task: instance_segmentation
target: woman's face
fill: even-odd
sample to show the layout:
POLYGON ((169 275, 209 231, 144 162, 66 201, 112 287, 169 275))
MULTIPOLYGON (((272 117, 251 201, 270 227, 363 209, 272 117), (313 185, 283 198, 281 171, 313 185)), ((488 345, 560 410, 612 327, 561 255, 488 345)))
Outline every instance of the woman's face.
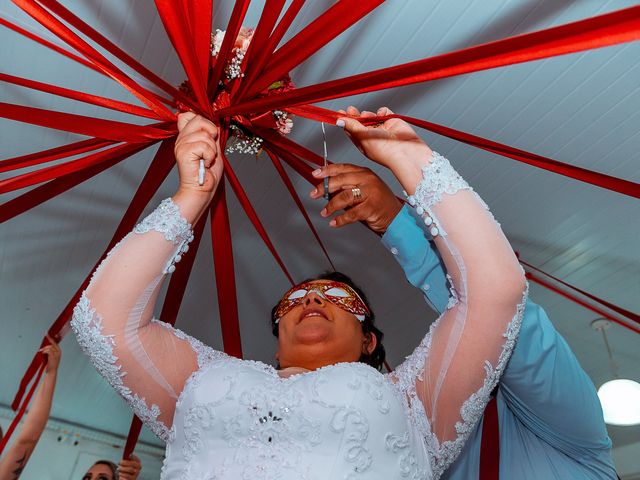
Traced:
POLYGON ((92 466, 86 473, 81 480, 114 480, 113 475, 111 469, 107 465, 103 464, 98 464, 92 466))
MULTIPOLYGON (((298 305, 294 307, 281 317, 279 323, 278 349, 277 356, 281 368, 298 367, 314 370, 320 367, 341 362, 354 362, 359 360, 363 352, 372 352, 376 344, 375 336, 363 334, 361 323, 354 314, 342 309, 313 290, 309 290, 298 305)), ((311 282, 321 284, 330 282, 322 279, 311 282)))

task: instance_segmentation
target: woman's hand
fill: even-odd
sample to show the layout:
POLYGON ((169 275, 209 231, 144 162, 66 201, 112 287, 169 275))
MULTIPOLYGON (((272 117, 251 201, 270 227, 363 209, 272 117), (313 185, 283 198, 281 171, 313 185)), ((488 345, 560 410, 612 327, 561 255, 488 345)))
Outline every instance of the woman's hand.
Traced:
MULTIPOLYGON (((347 164, 333 164, 313 172, 316 179, 322 179, 329 175, 329 190, 333 195, 328 203, 321 212, 322 217, 327 217, 340 210, 345 210, 345 212, 331 220, 330 225, 334 227, 339 227, 360 221, 364 222, 374 231, 378 233, 384 233, 402 207, 402 203, 398 200, 388 186, 372 171, 368 168, 347 164)), ((310 194, 311 198, 318 199, 322 198, 324 193, 324 187, 321 182, 310 194)))
POLYGON ((340 110, 340 112, 349 115, 341 118, 344 123, 344 130, 356 147, 366 156, 373 161, 394 170, 403 163, 412 162, 417 159, 428 159, 431 155, 431 150, 424 141, 420 138, 409 124, 399 119, 390 119, 381 124, 374 126, 365 126, 351 116, 369 117, 391 115, 392 111, 386 107, 382 107, 375 113, 366 111, 360 112, 351 105, 346 111, 340 110))
POLYGON ((42 348, 42 349, 39 351, 45 355, 47 360, 45 373, 49 375, 49 374, 56 373, 58 368, 61 356, 61 350, 58 344, 52 337, 47 334, 47 338, 51 344, 42 348))
POLYGON ((179 134, 176 141, 174 150, 180 178, 179 192, 184 196, 191 196, 199 198, 207 204, 212 199, 223 173, 223 163, 220 157, 220 148, 218 138, 218 129, 212 122, 192 112, 186 112, 178 115, 178 126, 179 134), (198 184, 200 159, 204 159, 205 172, 203 185, 198 184))
POLYGON ((132 454, 129 460, 121 460, 118 466, 118 476, 119 480, 135 480, 137 479, 142 468, 140 460, 137 456, 132 454))

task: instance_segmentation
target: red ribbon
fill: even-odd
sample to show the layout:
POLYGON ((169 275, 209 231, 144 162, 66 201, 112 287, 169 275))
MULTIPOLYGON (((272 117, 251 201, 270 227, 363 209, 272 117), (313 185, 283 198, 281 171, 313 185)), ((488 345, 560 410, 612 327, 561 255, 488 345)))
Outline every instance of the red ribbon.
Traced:
MULTIPOLYGON (((380 117, 362 117, 356 118, 362 123, 366 125, 381 123, 392 118, 401 119, 413 125, 464 143, 555 173, 603 188, 636 198, 640 198, 640 184, 568 164, 546 157, 532 153, 448 127, 403 115, 394 114, 380 117)), ((318 107, 313 106, 289 107, 290 112, 300 116, 322 122, 334 124, 337 119, 345 115, 318 107)))
POLYGON ((49 128, 120 142, 127 142, 134 143, 167 138, 175 135, 177 128, 174 121, 170 128, 167 124, 166 129, 158 128, 151 126, 143 126, 122 122, 42 109, 0 102, 0 117, 49 128))
POLYGON ((271 58, 274 51, 304 4, 306 0, 293 0, 287 10, 267 41, 260 48, 255 59, 251 58, 251 62, 247 63, 247 69, 244 80, 238 93, 238 98, 245 99, 248 87, 252 85, 256 77, 262 73, 265 66, 271 58))
POLYGON ((312 22, 275 52, 265 69, 265 73, 254 82, 249 91, 248 96, 256 95, 262 90, 283 77, 289 72, 335 38, 383 3, 385 0, 360 0, 356 2, 349 0, 340 0, 312 22))
MULTIPOLYGON (((78 302, 81 294, 87 287, 90 281, 92 273, 115 245, 119 241, 132 230, 137 220, 150 200, 173 167, 175 160, 173 154, 173 146, 171 141, 165 140, 161 145, 140 184, 130 204, 107 247, 78 289, 50 328, 48 332, 52 337, 59 339, 59 334, 66 326, 70 318, 73 309, 78 302)), ((40 364, 37 354, 32 360, 20 383, 19 388, 12 403, 12 409, 17 409, 23 396, 27 386, 35 374, 40 364)), ((2 214, 4 215, 4 208, 2 214)))
POLYGON ((300 212, 303 216, 309 228, 313 234, 334 272, 336 269, 318 233, 309 216, 288 175, 275 154, 268 150, 266 152, 272 161, 273 164, 284 183, 292 198, 296 204, 300 212))
POLYGON ((22 78, 6 74, 0 73, 0 80, 51 94, 110 109, 138 116, 159 120, 160 118, 154 111, 144 108, 119 101, 95 95, 68 89, 53 85, 22 78))
POLYGON ((130 459, 133 452, 137 443, 142 426, 142 422, 135 414, 132 418, 132 420, 123 451, 123 455, 122 458, 126 460, 130 459))
POLYGON ((133 81, 114 65, 87 43, 33 0, 11 0, 33 18, 92 62, 105 73, 123 86, 165 120, 173 120, 174 116, 156 97, 133 81))
POLYGON ((28 167, 45 163, 59 159, 77 155, 91 151, 100 149, 113 144, 114 142, 96 138, 73 143, 34 153, 3 160, 0 160, 0 173, 28 167))
POLYGON ((264 227, 243 188, 240 182, 227 159, 223 152, 221 156, 224 163, 224 173, 247 216, 276 261, 285 275, 293 286, 295 283, 292 278, 285 265, 270 239, 264 227))
POLYGON ((259 21, 242 62, 241 69, 244 73, 244 77, 237 80, 234 84, 234 89, 232 93, 232 98, 240 97, 243 95, 247 87, 253 83, 253 79, 249 80, 248 73, 251 62, 257 51, 259 59, 264 55, 270 58, 272 52, 267 51, 266 46, 274 26, 285 4, 285 0, 267 0, 262 11, 259 21))
MULTIPOLYGON (((41 360, 42 364, 40 366, 35 379, 23 403, 6 432, 0 441, 0 455, 6 446, 20 421, 24 415, 34 393, 39 383, 47 363, 41 360)), ((38 357, 43 357, 42 353, 37 353, 38 357)))
POLYGON ((238 315, 235 273, 233 258, 233 249, 225 190, 225 181, 220 181, 211 209, 211 233, 216 285, 221 328, 224 350, 228 354, 239 358, 243 358, 238 315))
POLYGON ((570 294, 555 286, 531 272, 526 272, 526 278, 562 296, 583 307, 596 313, 601 316, 614 322, 636 333, 640 333, 640 328, 634 326, 622 321, 598 307, 590 304, 570 294))
MULTIPOLYGON (((187 13, 182 2, 177 2, 173 0, 155 0, 157 9, 169 38, 182 63, 201 110, 205 112, 210 116, 212 112, 211 105, 207 95, 207 82, 206 73, 208 69, 208 61, 205 67, 202 63, 202 54, 198 54, 202 47, 203 26, 198 22, 198 39, 194 38, 188 23, 187 13)), ((211 2, 206 2, 190 7, 199 11, 208 4, 209 8, 208 18, 210 31, 211 11, 211 2)), ((209 42, 209 37, 207 34, 206 39, 208 48, 209 42)))
POLYGON ((234 7, 225 32, 226 32, 210 76, 208 90, 209 95, 213 96, 217 89, 223 73, 224 69, 231 58, 231 54, 248 8, 251 0, 236 0, 234 7))
POLYGON ((31 190, 1 205, 0 206, 0 224, 41 204, 98 174, 134 154, 146 148, 151 144, 126 144, 115 148, 108 160, 89 168, 58 178, 31 190))
MULTIPOLYGON (((164 80, 140 63, 117 46, 58 2, 55 0, 38 0, 39 3, 43 5, 59 17, 95 42, 128 66, 154 84, 169 94, 172 98, 180 100, 181 102, 194 108, 196 107, 195 103, 172 85, 164 80)), ((170 105, 175 103, 156 95, 156 98, 170 105)), ((90 68, 98 68, 89 63, 90 68)))
POLYGON ((640 5, 564 25, 513 37, 425 59, 293 90, 277 95, 255 99, 222 110, 216 113, 225 117, 252 112, 258 112, 317 102, 384 89, 439 79, 484 70, 629 42, 640 38, 640 5))
POLYGON ((66 57, 79 63, 103 75, 105 73, 92 63, 83 58, 72 53, 51 42, 40 37, 35 34, 24 29, 1 17, 0 18, 0 24, 48 48, 61 54, 66 57))
MULTIPOLYGON (((132 145, 125 145, 113 147, 99 152, 88 155, 78 159, 19 175, 0 181, 0 194, 9 192, 68 175, 94 167, 102 163, 111 161, 115 156, 119 156, 122 151, 133 151, 132 145)), ((151 142, 148 142, 144 145, 145 149, 151 142)))
POLYGON ((485 408, 483 419, 480 454, 479 475, 479 480, 499 480, 500 452, 499 420, 497 406, 497 401, 496 397, 492 397, 485 408))

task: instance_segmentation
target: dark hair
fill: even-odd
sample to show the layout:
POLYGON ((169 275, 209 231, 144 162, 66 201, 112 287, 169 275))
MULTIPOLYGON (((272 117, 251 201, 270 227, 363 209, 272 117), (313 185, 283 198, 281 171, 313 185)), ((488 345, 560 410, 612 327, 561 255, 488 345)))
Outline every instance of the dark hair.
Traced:
POLYGON ((118 480, 118 468, 116 464, 115 463, 108 460, 97 460, 93 465, 93 466, 98 465, 105 465, 109 467, 112 473, 113 480, 118 480))
MULTIPOLYGON (((301 283, 317 280, 327 280, 345 283, 355 290, 368 307, 370 314, 365 317, 364 321, 360 322, 364 335, 371 334, 377 339, 375 350, 371 353, 362 353, 359 361, 369 365, 378 370, 381 371, 384 364, 386 353, 382 341, 384 334, 375 325, 375 315, 371 308, 366 296, 362 290, 351 278, 344 274, 339 272, 325 272, 315 277, 303 280, 301 283)), ((279 328, 275 314, 278 306, 278 303, 271 309, 271 320, 272 332, 275 337, 279 337, 279 328)))

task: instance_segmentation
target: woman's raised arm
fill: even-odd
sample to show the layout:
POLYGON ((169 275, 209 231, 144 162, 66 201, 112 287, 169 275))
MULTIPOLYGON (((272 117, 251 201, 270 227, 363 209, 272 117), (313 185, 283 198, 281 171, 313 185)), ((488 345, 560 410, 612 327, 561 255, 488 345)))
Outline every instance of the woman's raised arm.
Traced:
POLYGON ((172 424, 176 401, 188 377, 206 360, 217 354, 197 341, 161 322, 152 319, 155 303, 164 278, 173 271, 193 237, 192 226, 210 203, 222 174, 222 161, 218 158, 217 129, 213 124, 191 112, 179 116, 178 125, 180 131, 175 150, 180 176, 180 187, 173 197, 165 200, 111 251, 103 263, 99 266, 74 311, 72 325, 81 346, 97 369, 130 405, 138 416, 161 438, 167 439, 172 424), (205 161, 205 183, 198 185, 198 169, 200 157, 205 161))
MULTIPOLYGON (((455 458, 478 421, 505 366, 515 343, 526 298, 526 281, 518 260, 499 226, 482 200, 455 171, 444 157, 432 151, 415 133, 409 125, 398 119, 389 120, 379 127, 365 127, 353 119, 345 119, 345 128, 354 142, 369 158, 390 168, 408 193, 410 203, 423 218, 426 230, 433 239, 444 261, 451 286, 451 293, 447 309, 433 325, 420 346, 394 373, 392 377, 408 400, 411 417, 424 436, 436 476, 441 473, 455 458)), ((379 115, 389 114, 388 109, 380 109, 379 115)))

